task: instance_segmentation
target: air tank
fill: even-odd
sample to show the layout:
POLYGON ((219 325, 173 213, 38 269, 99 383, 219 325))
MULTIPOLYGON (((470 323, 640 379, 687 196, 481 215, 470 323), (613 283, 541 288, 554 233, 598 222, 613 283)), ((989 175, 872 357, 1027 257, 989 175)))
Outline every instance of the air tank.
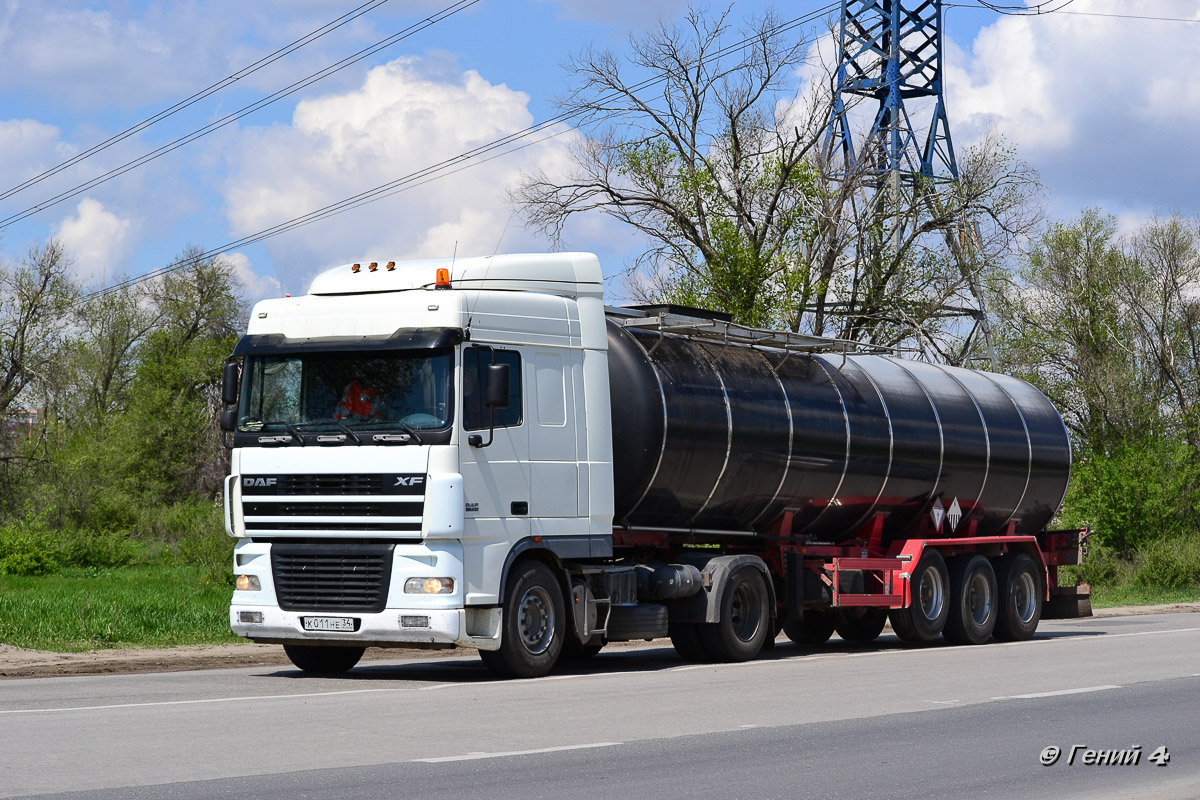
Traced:
POLYGON ((1017 534, 1037 533, 1048 524, 1065 495, 1070 469, 1070 445, 1062 418, 1043 394, 1026 382, 1007 376, 877 355, 800 353, 628 327, 608 319, 609 368, 612 402, 616 526, 638 529, 763 532, 790 510, 793 533, 815 541, 839 542, 854 535, 881 514, 885 542, 903 535, 999 535, 1015 520, 1017 534))

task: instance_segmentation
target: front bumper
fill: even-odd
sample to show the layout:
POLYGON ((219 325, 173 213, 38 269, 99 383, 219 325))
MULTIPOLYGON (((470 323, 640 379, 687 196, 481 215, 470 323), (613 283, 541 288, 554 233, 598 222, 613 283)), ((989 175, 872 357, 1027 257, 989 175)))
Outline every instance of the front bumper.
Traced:
POLYGON ((462 609, 390 608, 378 613, 362 613, 305 611, 301 612, 286 611, 274 606, 233 604, 230 609, 230 625, 235 634, 258 642, 295 644, 314 643, 357 646, 398 647, 462 646, 491 650, 499 648, 500 608, 462 609), (349 618, 356 621, 358 629, 354 632, 310 631, 304 629, 303 620, 307 617, 326 617, 349 618), (262 623, 243 622, 243 613, 250 616, 261 615, 262 623))

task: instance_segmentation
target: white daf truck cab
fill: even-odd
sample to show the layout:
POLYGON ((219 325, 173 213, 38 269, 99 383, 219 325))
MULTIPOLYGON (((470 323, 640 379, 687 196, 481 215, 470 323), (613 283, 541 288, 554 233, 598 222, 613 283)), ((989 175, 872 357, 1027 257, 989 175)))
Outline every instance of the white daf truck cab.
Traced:
MULTIPOLYGON (((231 470, 225 493, 226 532, 237 539, 234 556, 236 583, 229 616, 233 632, 256 641, 283 643, 297 666, 316 671, 341 671, 356 662, 364 646, 468 646, 495 653, 503 643, 502 608, 508 567, 529 548, 563 560, 610 556, 613 507, 609 390, 600 264, 590 253, 551 254, 348 264, 319 274, 307 295, 262 301, 253 308, 248 329, 226 366, 224 427, 232 441, 231 470)), ((525 598, 509 635, 523 636, 535 657, 561 631, 562 603, 543 588, 525 598)))

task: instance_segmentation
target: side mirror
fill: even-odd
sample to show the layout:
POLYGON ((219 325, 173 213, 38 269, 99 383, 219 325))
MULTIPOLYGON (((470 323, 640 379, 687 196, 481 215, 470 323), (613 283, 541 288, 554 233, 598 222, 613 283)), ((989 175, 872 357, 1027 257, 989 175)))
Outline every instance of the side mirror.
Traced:
POLYGON ((222 388, 222 400, 225 405, 234 405, 238 403, 239 399, 239 372, 237 363, 234 361, 227 361, 224 366, 222 388))
POLYGON ((237 419, 237 409, 226 409, 221 412, 219 418, 220 429, 227 432, 231 432, 236 429, 237 419))
POLYGON ((494 363, 487 366, 485 397, 485 405, 491 408, 507 408, 509 404, 510 386, 510 372, 508 364, 498 364, 494 363))

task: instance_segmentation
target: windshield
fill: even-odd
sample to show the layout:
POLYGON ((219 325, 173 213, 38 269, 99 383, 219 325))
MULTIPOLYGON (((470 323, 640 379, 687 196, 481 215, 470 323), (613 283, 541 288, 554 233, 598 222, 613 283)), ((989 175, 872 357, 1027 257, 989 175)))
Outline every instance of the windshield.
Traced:
POLYGON ((243 375, 243 386, 237 430, 246 433, 323 431, 327 430, 428 431, 447 429, 453 419, 451 398, 453 351, 449 349, 416 351, 329 352, 247 357, 243 375))

